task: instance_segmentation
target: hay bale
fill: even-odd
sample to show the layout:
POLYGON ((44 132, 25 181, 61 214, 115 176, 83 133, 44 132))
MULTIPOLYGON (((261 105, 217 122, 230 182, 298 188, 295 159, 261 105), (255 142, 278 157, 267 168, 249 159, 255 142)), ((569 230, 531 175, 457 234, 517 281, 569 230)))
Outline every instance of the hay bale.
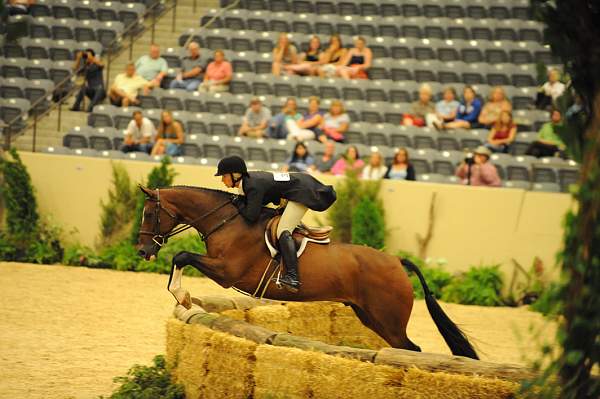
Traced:
POLYGON ((436 373, 427 372, 413 367, 408 369, 402 382, 404 390, 416 392, 422 397, 427 398, 445 398, 449 399, 458 398, 501 399, 513 398, 519 388, 519 384, 498 379, 469 376, 450 374, 440 372, 436 373))
POLYGON ((372 350, 358 349, 349 347, 332 345, 303 337, 291 335, 284 333, 276 335, 271 341, 270 343, 275 346, 279 346, 290 347, 304 350, 321 352, 326 354, 348 358, 363 361, 373 361, 377 352, 372 350))
POLYGON ((184 333, 185 323, 175 319, 168 319, 166 326, 166 334, 167 338, 166 353, 166 363, 168 368, 172 369, 176 367, 178 363, 179 354, 185 345, 185 340, 183 339, 184 333))
POLYGON ((371 330, 363 325, 350 307, 341 306, 333 309, 331 313, 331 333, 335 340, 334 344, 352 346, 362 348, 378 349, 390 346, 384 340, 371 330))
POLYGON ((246 317, 246 312, 243 310, 237 309, 234 309, 230 310, 226 310, 220 313, 221 316, 224 316, 233 319, 243 321, 245 321, 246 317))
POLYGON ((262 306, 249 309, 246 314, 246 319, 249 323, 269 329, 278 332, 288 332, 288 325, 290 314, 286 306, 278 305, 274 305, 272 306, 262 306))
POLYGON ((270 342, 276 333, 270 330, 241 321, 227 318, 228 317, 220 316, 212 325, 213 329, 231 334, 237 337, 244 338, 257 343, 263 343, 270 342))
POLYGON ((310 303, 287 303, 286 306, 289 312, 290 316, 288 324, 288 332, 293 334, 327 342, 331 342, 331 320, 330 315, 333 309, 338 306, 328 302, 312 302, 310 303))

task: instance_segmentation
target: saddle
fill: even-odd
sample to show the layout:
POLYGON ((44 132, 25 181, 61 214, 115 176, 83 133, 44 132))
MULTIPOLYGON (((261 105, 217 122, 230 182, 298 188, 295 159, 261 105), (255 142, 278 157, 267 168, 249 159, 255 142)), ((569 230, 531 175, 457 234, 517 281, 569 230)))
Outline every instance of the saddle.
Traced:
MULTIPOLYGON (((311 242, 319 244, 328 244, 330 241, 330 234, 333 229, 331 226, 316 227, 308 226, 302 223, 296 227, 292 233, 296 245, 298 258, 304 252, 307 243, 311 242)), ((277 230, 281 215, 277 215, 270 219, 267 224, 265 231, 265 242, 273 258, 278 254, 277 230)))

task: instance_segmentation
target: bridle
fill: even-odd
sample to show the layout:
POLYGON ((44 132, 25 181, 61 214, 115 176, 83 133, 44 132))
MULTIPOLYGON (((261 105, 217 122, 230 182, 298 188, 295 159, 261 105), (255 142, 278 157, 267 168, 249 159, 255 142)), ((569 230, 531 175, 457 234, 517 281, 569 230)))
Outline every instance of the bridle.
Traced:
MULTIPOLYGON (((189 222, 185 222, 176 228, 164 234, 161 234, 160 229, 160 209, 164 210, 168 216, 178 222, 179 218, 170 211, 162 206, 160 202, 160 190, 156 188, 156 199, 149 197, 146 199, 156 202, 155 210, 154 211, 155 215, 153 231, 140 230, 138 234, 145 235, 151 235, 154 243, 159 247, 161 247, 166 244, 169 238, 193 227, 193 224, 200 220, 210 216, 230 203, 233 204, 233 199, 230 199, 189 222)), ((206 233, 201 235, 202 240, 206 242, 209 236, 237 217, 239 213, 236 206, 236 210, 233 214, 222 220, 214 227, 206 233)))

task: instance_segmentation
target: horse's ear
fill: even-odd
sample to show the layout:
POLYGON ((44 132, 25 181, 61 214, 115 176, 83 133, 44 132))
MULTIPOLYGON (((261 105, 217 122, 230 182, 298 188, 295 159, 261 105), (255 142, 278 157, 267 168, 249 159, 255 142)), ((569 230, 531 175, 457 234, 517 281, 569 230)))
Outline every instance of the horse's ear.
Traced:
POLYGON ((145 187, 141 185, 138 185, 138 186, 143 193, 147 196, 154 199, 155 195, 154 191, 145 187))

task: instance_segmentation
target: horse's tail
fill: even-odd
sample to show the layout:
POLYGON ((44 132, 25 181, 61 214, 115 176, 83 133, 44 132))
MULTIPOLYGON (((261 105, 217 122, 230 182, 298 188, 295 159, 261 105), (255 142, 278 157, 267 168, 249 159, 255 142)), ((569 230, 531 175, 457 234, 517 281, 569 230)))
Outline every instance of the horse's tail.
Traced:
POLYGON ((467 357, 475 359, 479 359, 477 354, 465 335, 451 319, 445 313, 436 300, 434 295, 430 290, 419 268, 413 263, 407 259, 400 259, 401 263, 410 271, 415 273, 418 277, 424 291, 426 304, 429 312, 436 326, 454 355, 467 357))

